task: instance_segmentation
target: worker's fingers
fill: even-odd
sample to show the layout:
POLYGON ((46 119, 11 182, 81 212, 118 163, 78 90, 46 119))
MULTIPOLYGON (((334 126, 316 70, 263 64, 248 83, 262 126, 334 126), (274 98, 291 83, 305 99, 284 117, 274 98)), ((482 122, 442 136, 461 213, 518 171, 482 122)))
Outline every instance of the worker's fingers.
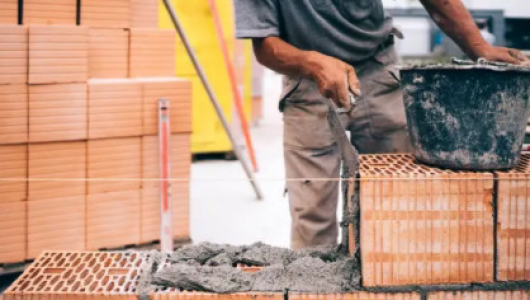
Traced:
POLYGON ((340 103, 340 106, 349 110, 351 106, 350 101, 350 94, 349 87, 348 78, 344 78, 344 80, 340 80, 340 81, 336 83, 337 90, 336 88, 338 98, 340 103))
POLYGON ((509 55, 517 60, 519 64, 523 63, 530 60, 522 53, 523 52, 513 49, 509 49, 508 51, 509 55))
POLYGON ((349 87, 349 90, 356 96, 361 96, 361 93, 360 82, 357 76, 353 67, 349 66, 349 67, 347 71, 349 87))

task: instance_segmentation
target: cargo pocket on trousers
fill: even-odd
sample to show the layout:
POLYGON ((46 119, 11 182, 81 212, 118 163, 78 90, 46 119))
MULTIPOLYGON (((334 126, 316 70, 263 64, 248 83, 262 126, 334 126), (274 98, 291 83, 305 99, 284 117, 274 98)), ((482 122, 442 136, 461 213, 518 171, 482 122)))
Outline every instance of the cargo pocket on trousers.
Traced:
POLYGON ((380 71, 371 78, 369 84, 371 84, 370 93, 367 97, 367 102, 370 111, 369 115, 370 121, 370 131, 371 135, 377 138, 382 138, 399 130, 404 130, 407 125, 405 110, 403 102, 403 95, 398 77, 400 74, 393 73, 392 66, 381 66, 380 71))
MULTIPOLYGON (((324 102, 318 102, 302 100, 285 99, 285 107, 283 119, 284 121, 284 146, 286 147, 313 150, 325 149, 334 144, 334 140, 326 118, 326 114, 327 108, 324 102)), ((317 150, 314 155, 319 155, 317 150)))

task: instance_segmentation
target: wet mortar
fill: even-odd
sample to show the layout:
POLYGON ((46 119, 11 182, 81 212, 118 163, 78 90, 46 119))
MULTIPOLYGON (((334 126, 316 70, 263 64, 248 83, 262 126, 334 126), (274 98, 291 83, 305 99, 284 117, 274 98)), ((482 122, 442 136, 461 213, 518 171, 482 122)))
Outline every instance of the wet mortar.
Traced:
POLYGON ((319 293, 336 293, 353 291, 360 289, 360 272, 354 261, 342 247, 321 247, 296 251, 257 243, 250 246, 236 246, 201 243, 203 244, 186 246, 173 253, 170 257, 171 265, 160 269, 152 275, 151 284, 158 287, 170 287, 182 290, 188 290, 219 293, 232 293, 253 291, 260 292, 283 292, 287 290, 296 292, 319 293), (251 273, 235 267, 240 264, 262 267, 261 271, 251 273))

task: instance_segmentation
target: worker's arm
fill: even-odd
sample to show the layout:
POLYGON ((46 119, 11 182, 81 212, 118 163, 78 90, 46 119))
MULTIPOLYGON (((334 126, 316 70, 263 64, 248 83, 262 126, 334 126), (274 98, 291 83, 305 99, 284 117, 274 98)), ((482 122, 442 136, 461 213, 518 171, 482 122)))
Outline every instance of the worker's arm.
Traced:
POLYGON ((342 61, 332 57, 313 51, 303 51, 287 43, 278 37, 271 36, 265 38, 253 39, 253 44, 255 53, 258 60, 261 64, 281 74, 307 77, 313 79, 317 85, 321 94, 325 97, 330 98, 338 105, 344 107, 349 108, 350 104, 349 99, 349 93, 350 91, 356 95, 360 95, 360 86, 353 67, 342 61))
POLYGON ((420 0, 433 19, 447 35, 455 41, 469 57, 475 60, 482 57, 489 61, 497 61, 515 64, 521 64, 528 60, 520 51, 513 49, 498 47, 489 44, 485 41, 477 27, 471 15, 461 0, 420 0))

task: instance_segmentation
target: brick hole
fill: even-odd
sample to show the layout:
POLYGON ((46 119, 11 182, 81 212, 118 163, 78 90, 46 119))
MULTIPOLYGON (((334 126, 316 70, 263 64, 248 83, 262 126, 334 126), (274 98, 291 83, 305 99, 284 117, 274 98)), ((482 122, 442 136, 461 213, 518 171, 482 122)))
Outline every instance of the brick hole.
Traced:
POLYGON ((104 267, 107 268, 112 264, 112 258, 108 258, 104 263, 104 267))
POLYGON ((138 272, 135 268, 132 272, 130 277, 133 278, 135 278, 138 274, 138 272))
POLYGON ((84 279, 88 274, 88 270, 84 270, 80 275, 80 279, 84 279))
POLYGON ((72 268, 73 266, 74 268, 80 264, 82 260, 81 258, 78 258, 74 260, 72 264, 72 268))
POLYGON ((57 262, 57 265, 60 266, 64 266, 65 262, 66 262, 66 258, 63 258, 57 262))
POLYGON ((50 264, 51 260, 51 258, 47 258, 47 259, 43 261, 42 265, 45 266, 50 264))
POLYGON ((37 287, 37 291, 43 291, 47 284, 47 283, 48 282, 45 281, 41 282, 41 284, 37 287))
POLYGON ((92 255, 93 257, 92 253, 86 253, 86 255, 84 257, 83 261, 86 262, 87 262, 92 259, 92 255))
POLYGON ((129 281, 126 285, 125 288, 126 291, 130 291, 131 289, 132 282, 129 281))
POLYGON ((73 272, 73 270, 72 269, 68 269, 63 275, 62 278, 65 279, 70 277, 73 272))
POLYGON ((34 285, 38 284, 43 278, 42 274, 41 276, 39 276, 36 278, 35 279, 33 282, 34 285))
POLYGON ((105 270, 103 269, 99 271, 100 272, 96 274, 96 278, 100 279, 103 278, 105 274, 105 270))
POLYGON ((80 273, 81 271, 85 269, 85 264, 83 263, 79 265, 75 270, 76 273, 80 273))
POLYGON ((102 262, 106 260, 108 256, 105 252, 104 254, 100 255, 98 260, 100 261, 98 262, 102 262))
POLYGON ((132 254, 131 255, 131 260, 133 261, 137 259, 137 255, 138 254, 134 253, 132 254))
POLYGON ((91 281, 92 283, 93 279, 93 276, 91 275, 87 277, 84 281, 85 285, 89 285, 91 281))
POLYGON ((93 267, 97 262, 97 258, 95 257, 93 258, 88 262, 88 266, 91 267, 93 267))
POLYGON ((93 273, 97 273, 101 268, 101 266, 99 263, 95 265, 92 270, 93 273))
POLYGON ((125 277, 121 277, 118 282, 119 287, 120 286, 124 286, 123 285, 125 281, 125 277))
POLYGON ((63 254, 62 253, 58 253, 54 258, 53 260, 56 261, 60 260, 63 256, 63 254))
POLYGON ((56 291, 60 291, 60 290, 63 286, 64 282, 62 281, 60 281, 54 286, 53 291, 58 292, 56 291))
POLYGON ((105 276, 105 278, 104 276, 101 282, 102 285, 106 285, 109 281, 109 276, 105 276))
POLYGON ((109 282, 111 283, 107 286, 106 291, 109 292, 113 290, 114 288, 114 282, 109 282))
POLYGON ((128 260, 124 259, 122 260, 121 260, 119 265, 121 266, 119 267, 125 267, 127 265, 127 261, 128 260))
POLYGON ((50 280, 50 284, 53 285, 57 283, 57 280, 58 282, 60 278, 58 277, 54 277, 50 280))
POLYGON ((93 282, 89 287, 88 290, 89 288, 89 292, 94 292, 98 286, 98 283, 97 282, 93 282))

